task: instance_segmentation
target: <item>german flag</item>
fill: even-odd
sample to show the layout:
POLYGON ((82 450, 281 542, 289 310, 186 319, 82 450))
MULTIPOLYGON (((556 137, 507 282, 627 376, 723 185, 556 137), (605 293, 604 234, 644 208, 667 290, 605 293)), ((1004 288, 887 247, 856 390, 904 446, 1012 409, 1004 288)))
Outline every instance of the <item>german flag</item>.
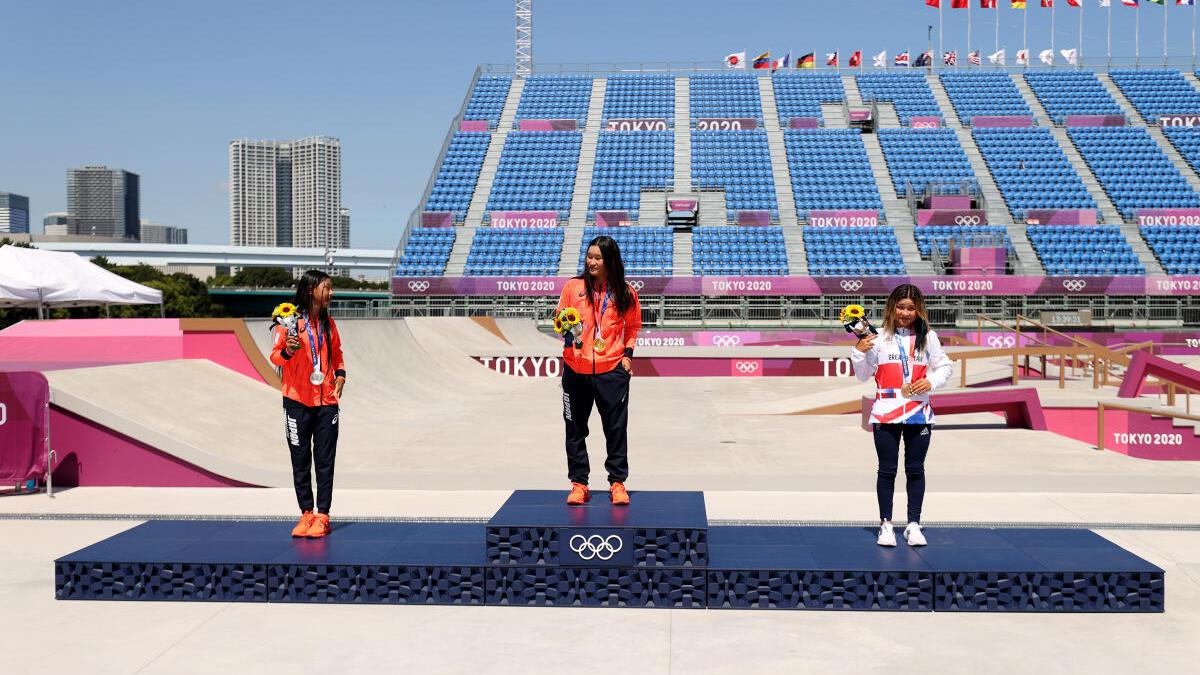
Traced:
POLYGON ((1011 9, 1019 9, 1023 10, 1026 9, 1026 0, 1011 0, 1011 9))
POLYGON ((815 54, 810 52, 800 57, 796 62, 795 67, 799 69, 811 69, 815 68, 815 54))

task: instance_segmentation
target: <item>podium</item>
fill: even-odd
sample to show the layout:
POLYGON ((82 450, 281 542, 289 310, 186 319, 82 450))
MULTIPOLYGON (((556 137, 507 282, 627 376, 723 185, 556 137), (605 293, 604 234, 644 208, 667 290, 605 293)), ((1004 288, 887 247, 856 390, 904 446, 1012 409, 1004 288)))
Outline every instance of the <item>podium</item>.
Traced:
POLYGON ((927 527, 928 547, 877 547, 874 527, 850 527, 723 525, 709 523, 701 492, 632 492, 630 506, 612 506, 603 492, 585 506, 566 506, 565 491, 516 491, 486 523, 335 521, 332 535, 320 540, 290 539, 290 523, 278 521, 150 521, 54 561, 57 599, 568 606, 740 609, 1053 612, 1163 612, 1165 599, 1163 570, 1090 531, 1063 529, 927 527))

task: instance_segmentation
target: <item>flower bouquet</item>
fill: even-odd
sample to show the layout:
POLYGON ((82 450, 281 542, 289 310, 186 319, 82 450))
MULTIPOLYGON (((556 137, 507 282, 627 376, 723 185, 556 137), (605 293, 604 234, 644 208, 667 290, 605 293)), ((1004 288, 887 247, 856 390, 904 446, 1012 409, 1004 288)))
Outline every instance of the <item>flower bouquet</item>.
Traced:
POLYGON ((581 349, 583 345, 581 337, 583 329, 580 312, 573 307, 569 307, 560 311, 554 318, 554 327, 557 334, 563 336, 564 340, 564 344, 571 344, 577 349, 581 349))

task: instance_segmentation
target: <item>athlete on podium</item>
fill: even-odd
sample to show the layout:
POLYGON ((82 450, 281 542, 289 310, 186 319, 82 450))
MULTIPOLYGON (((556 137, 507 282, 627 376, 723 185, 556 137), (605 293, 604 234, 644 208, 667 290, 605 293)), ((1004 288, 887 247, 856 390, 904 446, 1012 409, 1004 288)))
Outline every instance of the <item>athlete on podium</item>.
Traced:
POLYGON ((641 310, 636 292, 625 281, 624 267, 617 241, 607 236, 598 236, 589 242, 583 272, 565 283, 555 316, 578 315, 580 331, 564 331, 562 390, 568 475, 572 485, 567 501, 570 505, 582 505, 590 499, 588 481, 590 469, 586 445, 589 417, 594 403, 599 412, 607 446, 606 468, 612 504, 627 505, 630 499, 624 483, 628 476, 627 447, 628 400, 634 349, 641 324, 641 310))

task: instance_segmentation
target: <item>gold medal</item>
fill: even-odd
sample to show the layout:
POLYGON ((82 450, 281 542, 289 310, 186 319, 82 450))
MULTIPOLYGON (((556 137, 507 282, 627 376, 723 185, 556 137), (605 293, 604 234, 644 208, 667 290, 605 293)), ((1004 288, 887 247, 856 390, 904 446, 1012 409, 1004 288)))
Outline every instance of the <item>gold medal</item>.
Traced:
POLYGON ((596 337, 593 343, 593 350, 598 353, 604 352, 607 346, 606 341, 601 337, 596 337))
POLYGON ((901 395, 905 398, 911 398, 912 392, 911 384, 904 384, 901 389, 901 395))

